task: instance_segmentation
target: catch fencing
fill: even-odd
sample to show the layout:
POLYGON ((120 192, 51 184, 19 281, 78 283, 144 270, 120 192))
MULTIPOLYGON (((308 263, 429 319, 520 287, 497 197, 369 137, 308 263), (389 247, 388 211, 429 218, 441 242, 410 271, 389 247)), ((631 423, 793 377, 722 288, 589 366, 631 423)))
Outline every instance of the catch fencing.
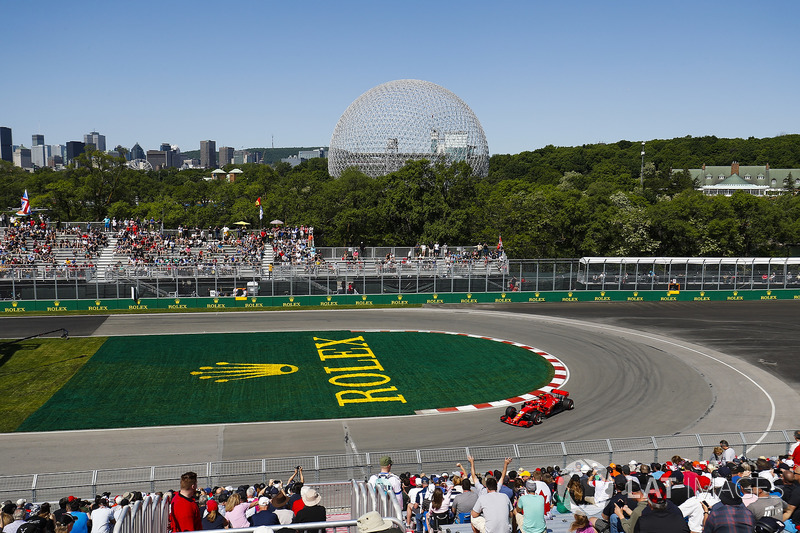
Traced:
POLYGON ((389 454, 394 461, 393 470, 397 473, 405 472, 437 474, 456 470, 456 463, 466 464, 467 455, 475 458, 477 471, 500 468, 505 457, 512 457, 511 469, 528 469, 546 466, 565 468, 577 461, 593 461, 601 464, 624 463, 634 460, 640 463, 665 462, 677 455, 694 460, 708 460, 721 439, 726 440, 739 456, 753 457, 785 455, 794 441, 793 430, 774 430, 765 432, 741 432, 669 435, 554 442, 407 450, 385 450, 344 454, 206 462, 175 465, 0 476, 0 500, 26 498, 30 501, 56 501, 67 494, 88 498, 104 492, 119 494, 129 491, 154 492, 175 489, 182 473, 192 470, 198 474, 198 483, 203 487, 264 483, 276 479, 287 480, 298 465, 303 467, 306 483, 318 489, 333 507, 345 508, 350 505, 351 488, 346 480, 366 480, 370 475, 379 471, 379 458, 389 454))

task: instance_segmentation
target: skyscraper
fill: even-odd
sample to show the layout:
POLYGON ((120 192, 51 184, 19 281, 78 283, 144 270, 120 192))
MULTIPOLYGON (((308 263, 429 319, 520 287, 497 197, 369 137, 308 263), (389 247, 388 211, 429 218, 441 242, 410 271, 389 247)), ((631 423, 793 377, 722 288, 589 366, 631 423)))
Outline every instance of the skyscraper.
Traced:
POLYGON ((44 145, 44 135, 42 134, 33 134, 32 137, 32 145, 33 147, 41 145, 44 145))
POLYGON ((49 161, 52 156, 52 151, 51 146, 43 144, 32 145, 31 152, 31 158, 32 164, 36 167, 41 167, 48 166, 49 161))
POLYGON ((219 152, 219 158, 218 162, 220 166, 226 165, 231 163, 234 156, 234 148, 230 147, 220 147, 219 152))
POLYGON ((84 153, 85 147, 84 143, 79 141, 70 141, 66 143, 66 163, 68 164, 72 162, 74 158, 83 153, 84 153))
POLYGON ((95 131, 83 135, 84 141, 83 140, 84 145, 88 145, 90 144, 94 146, 96 150, 106 152, 106 139, 104 135, 102 135, 95 131))
POLYGON ((130 155, 131 160, 141 159, 145 159, 145 153, 141 147, 138 142, 131 148, 130 155))
POLYGON ((31 150, 23 146, 19 146, 13 153, 14 164, 15 166, 27 169, 32 167, 31 154, 31 150))
POLYGON ((200 142, 200 155, 201 167, 208 168, 217 168, 217 161, 216 142, 212 140, 208 140, 200 142))
POLYGON ((0 159, 10 162, 13 162, 12 135, 12 130, 7 127, 0 127, 0 159))

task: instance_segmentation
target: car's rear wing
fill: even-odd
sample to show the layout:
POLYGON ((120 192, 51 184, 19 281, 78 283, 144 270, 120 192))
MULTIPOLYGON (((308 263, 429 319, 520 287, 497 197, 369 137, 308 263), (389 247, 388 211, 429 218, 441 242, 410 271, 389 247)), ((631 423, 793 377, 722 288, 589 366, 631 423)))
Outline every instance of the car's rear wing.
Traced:
POLYGON ((551 394, 560 396, 567 397, 569 396, 569 392, 562 390, 557 389, 553 389, 551 392, 551 394))

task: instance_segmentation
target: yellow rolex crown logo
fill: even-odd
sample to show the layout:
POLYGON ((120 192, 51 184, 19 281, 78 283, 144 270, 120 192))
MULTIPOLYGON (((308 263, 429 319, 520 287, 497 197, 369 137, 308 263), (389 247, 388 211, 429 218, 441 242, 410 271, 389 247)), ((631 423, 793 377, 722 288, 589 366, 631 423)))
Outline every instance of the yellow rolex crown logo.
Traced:
POLYGON ((571 293, 570 291, 568 294, 568 297, 572 297, 573 295, 572 291, 571 293))
POLYGON ((12 307, 16 307, 18 306, 18 302, 17 301, 13 301, 12 303, 12 307))
POLYGON ((257 300, 254 296, 252 299, 251 297, 251 302, 254 303, 256 303, 257 300))
POLYGON ((59 306, 60 304, 60 302, 58 301, 54 301, 54 306, 59 306))
POLYGON ((538 298, 540 294, 539 292, 535 292, 535 297, 536 297, 538 298))
POLYGON ((102 303, 101 302, 100 300, 95 300, 95 305, 98 306, 102 303))
POLYGON ((294 297, 290 297, 289 300, 290 302, 294 302, 294 297))
POLYGON ((139 299, 137 299, 136 302, 137 305, 140 305, 141 304, 141 300, 139 299))
POLYGON ((772 291, 770 290, 768 290, 767 293, 767 295, 771 295, 772 291))
POLYGON ((735 296, 739 295, 738 294, 738 291, 734 291, 733 294, 735 296))
POLYGON ((367 298, 367 296, 366 295, 362 295, 362 300, 366 300, 367 298))
POLYGON ((433 294, 433 298, 436 299, 438 299, 438 294, 433 294))
POLYGON ((215 304, 219 302, 219 299, 218 298, 214 298, 213 301, 215 304))
POLYGON ((605 295, 605 291, 601 291, 601 297, 604 297, 605 295))
POLYGON ((180 299, 176 299, 174 300, 175 304, 179 304, 180 303, 180 299))
POLYGON ((468 299, 471 299, 472 298, 472 294, 470 293, 468 293, 467 296, 468 299))
POLYGON ((402 300, 403 296, 402 295, 398 295, 397 299, 400 300, 402 300))
POLYGON ((634 291, 633 296, 636 297, 638 296, 638 291, 634 291))
POLYGON ((705 294, 705 291, 701 291, 700 295, 702 298, 705 294))
POLYGON ((506 297, 506 293, 501 293, 501 298, 505 298, 506 297))
POLYGON ((261 364, 239 363, 217 362, 215 366, 208 366, 200 367, 199 371, 194 371, 189 374, 197 376, 202 380, 213 380, 217 383, 222 383, 230 381, 249 379, 280 375, 284 375, 293 373, 297 371, 298 367, 286 364, 261 364))
POLYGON ((332 297, 330 295, 326 297, 327 301, 331 301, 332 297))

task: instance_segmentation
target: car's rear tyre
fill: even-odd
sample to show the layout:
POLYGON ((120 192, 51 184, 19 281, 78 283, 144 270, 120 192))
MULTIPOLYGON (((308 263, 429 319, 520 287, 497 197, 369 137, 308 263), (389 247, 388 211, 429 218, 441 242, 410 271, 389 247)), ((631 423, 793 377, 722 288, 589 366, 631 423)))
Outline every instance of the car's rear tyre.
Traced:
POLYGON ((574 409, 574 402, 572 399, 568 398, 564 400, 564 405, 566 410, 570 410, 574 409))
POLYGON ((543 419, 542 413, 538 412, 537 412, 533 414, 532 421, 534 425, 538 425, 542 423, 543 419))
POLYGON ((505 412, 506 417, 510 418, 514 418, 517 414, 517 409, 512 406, 508 406, 505 412))

